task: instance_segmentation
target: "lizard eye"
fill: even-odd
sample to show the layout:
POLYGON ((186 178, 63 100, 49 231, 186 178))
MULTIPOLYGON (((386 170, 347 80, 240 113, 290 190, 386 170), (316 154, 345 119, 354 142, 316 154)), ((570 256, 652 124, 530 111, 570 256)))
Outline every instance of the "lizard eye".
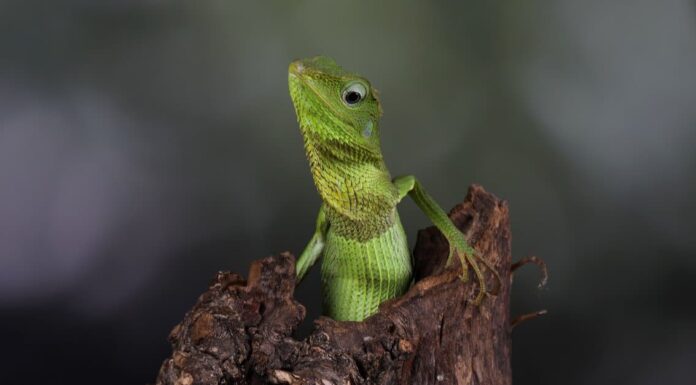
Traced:
POLYGON ((363 83, 359 82, 354 82, 346 86, 342 92, 342 98, 345 104, 349 106, 355 105, 362 101, 367 95, 367 87, 363 83))

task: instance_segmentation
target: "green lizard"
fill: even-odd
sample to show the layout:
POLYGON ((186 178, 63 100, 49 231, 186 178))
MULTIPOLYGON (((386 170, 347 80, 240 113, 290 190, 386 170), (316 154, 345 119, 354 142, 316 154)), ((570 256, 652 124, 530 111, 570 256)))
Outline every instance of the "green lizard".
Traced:
POLYGON ((344 71, 333 59, 321 56, 292 62, 289 67, 289 90, 294 105, 313 179, 323 202, 318 214, 315 233, 295 264, 298 283, 320 256, 324 256, 321 271, 324 313, 337 320, 362 320, 376 312, 380 303, 403 294, 412 282, 412 262, 405 233, 395 206, 408 194, 417 205, 441 231, 449 242, 450 250, 447 264, 451 265, 457 257, 463 267, 461 277, 466 282, 470 265, 478 279, 480 290, 475 302, 479 304, 487 290, 478 261, 491 268, 467 243, 463 234, 458 230, 439 206, 426 192, 414 176, 402 176, 392 180, 383 160, 380 146, 379 121, 382 112, 377 92, 364 77, 344 71))

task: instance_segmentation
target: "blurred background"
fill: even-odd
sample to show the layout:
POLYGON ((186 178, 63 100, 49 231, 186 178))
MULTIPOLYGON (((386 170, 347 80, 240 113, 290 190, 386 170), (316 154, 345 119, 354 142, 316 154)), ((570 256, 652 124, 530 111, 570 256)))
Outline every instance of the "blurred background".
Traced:
MULTIPOLYGON (((325 54, 370 79, 380 90, 385 114, 381 124, 383 149, 392 174, 414 173, 447 210, 464 198, 469 184, 477 183, 510 202, 515 259, 534 254, 548 261, 551 276, 547 289, 537 290, 538 271, 528 266, 518 273, 513 289, 513 315, 548 308, 548 316, 520 325, 513 333, 513 367, 515 384, 683 384, 693 380, 696 357, 696 202, 696 9, 694 1, 618 1, 354 2, 330 5, 320 1, 255 2, 209 1, 0 1, 0 321, 3 382, 17 384, 143 384, 154 381, 160 363, 171 352, 166 337, 219 269, 246 273, 251 260, 287 250, 299 253, 310 236, 320 201, 313 185, 287 90, 287 64, 295 58, 325 54)), ((320 312, 318 268, 296 293, 314 319, 320 312)), ((400 207, 410 241, 429 222, 409 201, 400 207)))

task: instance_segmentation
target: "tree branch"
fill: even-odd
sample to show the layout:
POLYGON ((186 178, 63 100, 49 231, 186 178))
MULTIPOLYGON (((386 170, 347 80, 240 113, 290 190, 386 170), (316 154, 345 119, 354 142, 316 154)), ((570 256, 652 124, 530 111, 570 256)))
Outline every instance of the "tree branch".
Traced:
MULTIPOLYGON (((455 268, 444 268, 449 249, 447 242, 436 228, 420 230, 414 253, 416 282, 406 294, 381 305, 378 313, 362 322, 340 322, 324 317, 315 321, 316 328, 308 338, 299 341, 291 336, 305 315, 305 308, 293 298, 295 284, 294 257, 288 252, 253 262, 247 281, 235 273, 219 272, 208 289, 170 334, 173 352, 160 369, 156 385, 287 384, 316 384, 327 385, 360 384, 484 384, 506 385, 511 383, 510 353, 511 349, 509 306, 510 279, 499 283, 490 272, 485 273, 489 287, 500 285, 497 296, 488 296, 478 308, 471 303, 479 287, 475 279, 462 283, 455 268)), ((511 259, 508 205, 474 184, 470 189, 465 200, 449 213, 453 221, 466 234, 472 246, 484 256, 501 277, 510 277, 511 259)))

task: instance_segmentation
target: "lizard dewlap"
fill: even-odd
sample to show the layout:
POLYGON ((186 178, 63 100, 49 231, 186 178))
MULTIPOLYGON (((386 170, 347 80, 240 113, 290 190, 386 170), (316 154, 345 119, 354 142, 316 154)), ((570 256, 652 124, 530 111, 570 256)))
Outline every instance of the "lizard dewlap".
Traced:
POLYGON ((408 194, 420 208, 444 234, 450 245, 449 265, 458 257, 463 266, 462 278, 467 279, 468 265, 474 270, 481 286, 476 302, 480 302, 485 291, 485 284, 477 262, 483 261, 467 243, 462 233, 454 226, 445 213, 427 193, 413 176, 403 176, 393 180, 384 162, 380 146, 379 121, 382 111, 377 93, 368 80, 359 75, 344 71, 333 59, 320 57, 294 61, 289 65, 289 91, 294 105, 313 179, 323 202, 318 214, 315 233, 298 259, 296 269, 299 282, 313 264, 323 255, 321 271, 324 313, 334 319, 360 321, 376 312, 380 303, 403 294, 408 288, 412 279, 412 262, 405 233, 395 206, 408 194))

